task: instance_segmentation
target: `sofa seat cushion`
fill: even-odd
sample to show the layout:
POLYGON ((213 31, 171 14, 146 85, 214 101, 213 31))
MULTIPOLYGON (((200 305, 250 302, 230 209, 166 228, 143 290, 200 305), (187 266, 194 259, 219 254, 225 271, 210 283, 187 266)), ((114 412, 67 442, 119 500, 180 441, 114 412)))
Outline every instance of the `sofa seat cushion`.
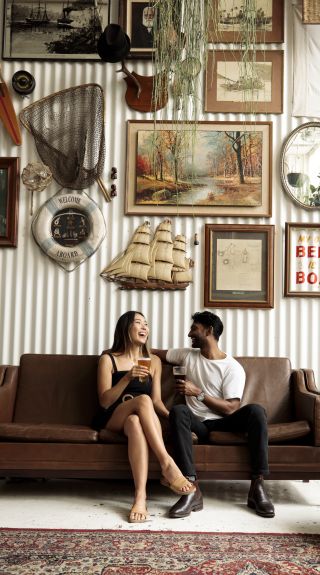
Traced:
POLYGON ((127 438, 124 434, 110 431, 110 430, 104 428, 104 429, 100 430, 99 435, 99 441, 103 443, 114 444, 120 444, 127 443, 127 438))
POLYGON ((51 442, 74 443, 90 443, 97 442, 98 438, 98 433, 87 426, 59 424, 45 424, 9 423, 0 423, 0 439, 2 440, 32 442, 51 442))
MULTIPOLYGON (((286 423, 269 424, 268 426, 269 444, 278 443, 292 440, 306 436, 312 431, 308 422, 304 420, 286 423)), ((247 443, 247 437, 245 433, 241 433, 214 431, 209 434, 209 442, 213 444, 230 445, 235 445, 247 443)))

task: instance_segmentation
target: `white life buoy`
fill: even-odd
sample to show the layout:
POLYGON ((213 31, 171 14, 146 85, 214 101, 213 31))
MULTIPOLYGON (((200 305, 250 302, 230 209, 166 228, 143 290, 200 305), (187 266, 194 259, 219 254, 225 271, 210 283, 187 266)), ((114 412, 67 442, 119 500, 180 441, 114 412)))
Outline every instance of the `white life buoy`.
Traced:
POLYGON ((41 206, 32 223, 32 230, 35 240, 46 255, 54 260, 67 271, 72 271, 96 251, 105 237, 106 229, 104 218, 99 206, 83 191, 60 191, 41 206))

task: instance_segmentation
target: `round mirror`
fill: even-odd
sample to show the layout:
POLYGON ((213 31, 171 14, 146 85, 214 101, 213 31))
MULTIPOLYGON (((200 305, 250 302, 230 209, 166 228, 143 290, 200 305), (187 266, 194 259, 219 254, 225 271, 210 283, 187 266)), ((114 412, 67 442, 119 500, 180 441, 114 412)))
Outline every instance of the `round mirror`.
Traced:
POLYGON ((288 137, 283 147, 281 158, 281 178, 284 189, 295 202, 304 208, 311 209, 320 208, 320 122, 309 122, 298 127, 288 137))

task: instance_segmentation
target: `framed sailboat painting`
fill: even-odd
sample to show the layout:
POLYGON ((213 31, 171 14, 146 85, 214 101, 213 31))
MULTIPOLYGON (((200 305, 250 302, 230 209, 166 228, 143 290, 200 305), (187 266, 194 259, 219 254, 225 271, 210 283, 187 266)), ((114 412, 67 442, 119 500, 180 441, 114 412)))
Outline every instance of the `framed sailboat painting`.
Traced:
POLYGON ((125 209, 125 214, 220 216, 271 217, 271 189, 272 175, 271 160, 272 122, 198 122, 196 128, 190 124, 175 125, 165 121, 127 121, 127 155, 125 209))
POLYGON ((96 47, 99 36, 107 24, 108 16, 108 0, 83 0, 79 2, 72 2, 72 0, 4 0, 3 37, 3 50, 2 55, 3 59, 44 60, 100 60, 96 47))

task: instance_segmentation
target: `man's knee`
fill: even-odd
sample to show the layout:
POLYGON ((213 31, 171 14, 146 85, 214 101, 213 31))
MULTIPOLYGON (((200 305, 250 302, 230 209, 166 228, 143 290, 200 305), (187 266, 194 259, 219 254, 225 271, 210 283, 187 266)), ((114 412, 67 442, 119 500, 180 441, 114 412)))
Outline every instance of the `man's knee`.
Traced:
POLYGON ((253 420, 265 424, 267 423, 267 416, 266 411, 264 407, 258 404, 249 404, 245 407, 247 408, 248 417, 253 420))

